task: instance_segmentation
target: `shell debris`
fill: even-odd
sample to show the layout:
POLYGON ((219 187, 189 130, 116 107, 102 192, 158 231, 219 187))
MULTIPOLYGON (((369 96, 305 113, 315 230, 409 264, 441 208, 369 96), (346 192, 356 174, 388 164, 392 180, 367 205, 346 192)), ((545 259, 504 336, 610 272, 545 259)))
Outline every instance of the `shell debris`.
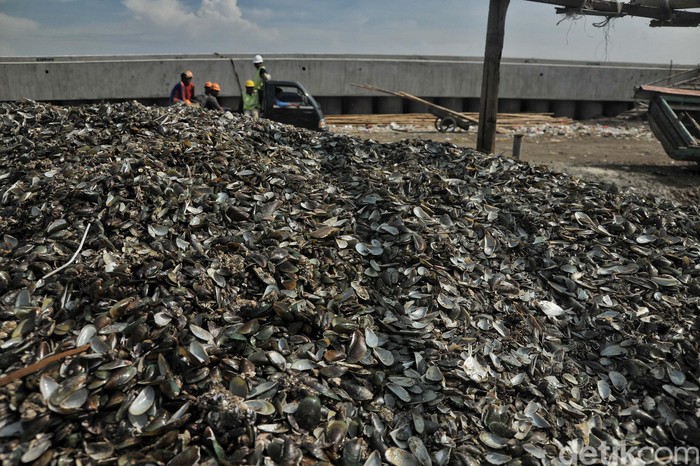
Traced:
POLYGON ((8 383, 0 388, 0 459, 1 463, 210 464, 341 464, 346 465, 555 464, 563 449, 588 445, 691 446, 700 444, 699 352, 700 220, 698 209, 578 179, 504 157, 487 155, 450 144, 415 139, 386 144, 330 133, 315 133, 264 120, 181 107, 147 107, 134 102, 63 107, 26 100, 0 104, 0 374, 8 383), (59 354, 71 354, 44 365, 31 365, 59 354), (65 353, 84 344, 87 351, 65 353))

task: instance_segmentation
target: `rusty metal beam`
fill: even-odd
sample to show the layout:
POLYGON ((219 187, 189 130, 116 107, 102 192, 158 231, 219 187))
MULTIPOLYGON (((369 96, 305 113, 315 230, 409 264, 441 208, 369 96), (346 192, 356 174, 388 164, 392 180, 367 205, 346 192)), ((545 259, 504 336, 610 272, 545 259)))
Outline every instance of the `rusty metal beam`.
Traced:
POLYGON ((667 7, 673 9, 687 9, 700 8, 700 0, 631 0, 630 3, 635 4, 654 7, 663 8, 667 7))
POLYGON ((700 25, 700 13, 647 6, 636 4, 605 0, 525 0, 533 2, 554 5, 566 8, 565 9, 556 11, 560 13, 573 13, 612 16, 634 16, 648 18, 652 19, 650 27, 669 26, 696 27, 700 25))

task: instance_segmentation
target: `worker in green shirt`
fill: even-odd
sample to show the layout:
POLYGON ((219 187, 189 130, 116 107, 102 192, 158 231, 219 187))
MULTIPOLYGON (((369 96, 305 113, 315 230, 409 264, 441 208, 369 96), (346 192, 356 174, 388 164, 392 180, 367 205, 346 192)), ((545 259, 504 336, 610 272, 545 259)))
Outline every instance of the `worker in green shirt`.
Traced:
POLYGON ((248 80, 245 84, 245 91, 242 95, 242 106, 243 114, 247 115, 251 115, 256 118, 259 117, 260 109, 260 102, 258 96, 258 92, 255 88, 255 84, 252 80, 248 80))
POLYGON ((267 71, 263 61, 263 57, 260 55, 256 55, 253 60, 254 68, 255 66, 254 86, 257 91, 261 91, 267 81, 271 79, 271 75, 267 71))
POLYGON ((263 57, 260 55, 256 55, 253 59, 253 64, 255 68, 255 74, 253 79, 254 87, 257 92, 259 100, 262 104, 263 99, 264 101, 265 83, 271 79, 271 75, 267 70, 264 63, 263 57))

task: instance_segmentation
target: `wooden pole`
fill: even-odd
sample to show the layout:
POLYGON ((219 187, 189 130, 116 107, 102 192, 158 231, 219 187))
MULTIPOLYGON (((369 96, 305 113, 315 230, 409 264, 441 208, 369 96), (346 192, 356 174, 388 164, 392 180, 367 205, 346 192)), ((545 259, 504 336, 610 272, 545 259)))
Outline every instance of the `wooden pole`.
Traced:
POLYGON ((477 150, 487 153, 493 153, 495 149, 495 142, 497 126, 497 119, 500 73, 500 63, 504 41, 506 13, 510 0, 490 0, 484 60, 477 141, 477 150))

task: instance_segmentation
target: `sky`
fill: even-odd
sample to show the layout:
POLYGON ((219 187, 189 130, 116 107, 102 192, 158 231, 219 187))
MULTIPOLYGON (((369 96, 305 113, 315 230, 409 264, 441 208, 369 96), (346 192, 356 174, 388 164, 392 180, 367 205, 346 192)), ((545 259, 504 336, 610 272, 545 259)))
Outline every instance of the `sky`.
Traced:
MULTIPOLYGON (((0 0, 0 56, 50 56, 179 54, 200 53, 247 54, 277 54, 281 53, 411 55, 482 57, 484 51, 489 0, 0 0)), ((580 60, 584 61, 700 65, 700 28, 650 28, 649 19, 627 17, 615 19, 603 27, 597 27, 600 17, 568 17, 556 14, 554 6, 520 0, 512 0, 508 9, 503 57, 508 58, 580 60)))

